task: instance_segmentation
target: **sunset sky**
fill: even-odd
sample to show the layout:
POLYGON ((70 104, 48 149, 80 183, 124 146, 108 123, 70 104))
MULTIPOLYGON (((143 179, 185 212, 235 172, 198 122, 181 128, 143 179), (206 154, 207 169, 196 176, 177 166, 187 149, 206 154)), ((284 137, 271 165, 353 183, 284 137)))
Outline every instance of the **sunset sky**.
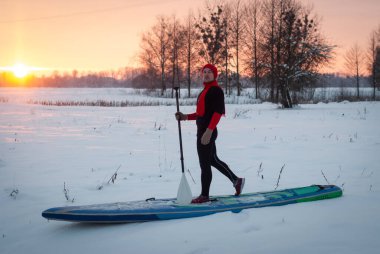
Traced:
MULTIPOLYGON (((75 69, 82 71, 90 70, 94 71, 116 69, 125 66, 136 66, 136 56, 139 50, 140 35, 154 24, 158 15, 170 15, 175 14, 180 18, 184 18, 191 9, 195 11, 202 6, 203 0, 59 0, 0 0, 0 67, 11 66, 18 63, 51 70, 68 71, 75 69)), ((363 48, 367 48, 369 36, 372 31, 380 26, 380 0, 302 0, 305 4, 314 6, 314 11, 321 19, 321 29, 331 44, 338 45, 337 54, 337 64, 331 67, 331 71, 342 71, 341 57, 347 49, 357 43, 363 48)))

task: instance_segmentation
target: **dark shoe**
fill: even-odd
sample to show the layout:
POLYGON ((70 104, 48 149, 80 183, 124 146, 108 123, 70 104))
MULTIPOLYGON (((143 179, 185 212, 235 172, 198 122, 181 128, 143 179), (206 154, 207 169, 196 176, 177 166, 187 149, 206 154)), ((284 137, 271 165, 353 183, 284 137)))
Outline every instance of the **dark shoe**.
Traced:
POLYGON ((201 195, 200 196, 196 198, 191 201, 192 204, 198 204, 208 202, 210 201, 209 197, 201 195))
POLYGON ((235 181, 234 186, 236 191, 235 196, 239 196, 241 193, 244 187, 245 182, 245 178, 239 178, 235 181))

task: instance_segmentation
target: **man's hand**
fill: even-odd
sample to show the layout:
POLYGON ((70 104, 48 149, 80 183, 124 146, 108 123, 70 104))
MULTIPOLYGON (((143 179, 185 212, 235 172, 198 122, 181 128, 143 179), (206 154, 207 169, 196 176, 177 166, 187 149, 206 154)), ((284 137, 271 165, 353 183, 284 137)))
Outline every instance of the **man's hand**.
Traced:
POLYGON ((183 112, 176 112, 175 115, 176 120, 178 120, 183 121, 188 119, 187 115, 182 113, 183 112))
POLYGON ((203 145, 208 145, 210 142, 211 137, 213 132, 213 130, 212 130, 208 128, 207 128, 203 135, 202 134, 201 143, 203 145))

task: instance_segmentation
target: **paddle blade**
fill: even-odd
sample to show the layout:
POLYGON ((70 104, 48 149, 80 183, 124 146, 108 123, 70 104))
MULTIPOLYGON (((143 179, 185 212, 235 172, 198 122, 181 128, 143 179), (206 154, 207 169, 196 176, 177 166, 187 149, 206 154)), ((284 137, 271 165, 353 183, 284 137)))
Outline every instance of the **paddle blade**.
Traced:
POLYGON ((190 187, 187 181, 186 177, 184 173, 182 173, 182 175, 180 183, 177 194, 177 203, 182 204, 190 204, 190 203, 192 199, 192 195, 190 187))

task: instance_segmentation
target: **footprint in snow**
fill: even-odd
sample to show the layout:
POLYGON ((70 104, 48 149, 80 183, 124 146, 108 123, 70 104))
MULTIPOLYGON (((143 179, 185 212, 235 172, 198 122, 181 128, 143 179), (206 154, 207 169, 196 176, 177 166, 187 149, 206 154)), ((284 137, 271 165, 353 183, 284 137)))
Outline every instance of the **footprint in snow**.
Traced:
POLYGON ((259 226, 255 225, 250 225, 246 227, 243 229, 244 234, 245 233, 249 233, 257 231, 260 231, 261 229, 259 226))
POLYGON ((208 252, 210 249, 205 247, 204 248, 200 248, 193 250, 187 253, 190 254, 200 254, 208 252))

